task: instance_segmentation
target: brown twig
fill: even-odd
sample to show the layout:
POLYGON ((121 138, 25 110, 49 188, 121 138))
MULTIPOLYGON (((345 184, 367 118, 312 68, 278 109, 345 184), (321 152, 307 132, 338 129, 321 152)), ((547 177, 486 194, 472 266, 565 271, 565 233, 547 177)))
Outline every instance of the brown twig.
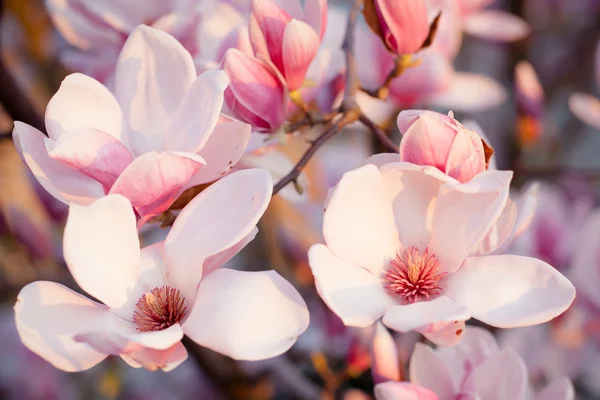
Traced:
POLYGON ((359 121, 368 128, 369 128, 379 142, 387 149, 391 152, 395 153, 399 153, 399 148, 379 126, 364 115, 359 116, 359 121))
POLYGON ((389 90, 390 86, 394 79, 398 77, 408 68, 418 65, 420 63, 417 61, 412 61, 405 55, 400 55, 395 58, 394 65, 386 77, 384 81, 380 87, 376 89, 362 89, 365 93, 372 97, 384 100, 389 97, 389 90))
MULTIPOLYGON (((45 133, 45 124, 43 119, 39 114, 29 99, 20 87, 0 57, 0 103, 13 120, 24 122, 38 129, 45 133)), ((4 1, 0 0, 0 20, 4 13, 4 1)))

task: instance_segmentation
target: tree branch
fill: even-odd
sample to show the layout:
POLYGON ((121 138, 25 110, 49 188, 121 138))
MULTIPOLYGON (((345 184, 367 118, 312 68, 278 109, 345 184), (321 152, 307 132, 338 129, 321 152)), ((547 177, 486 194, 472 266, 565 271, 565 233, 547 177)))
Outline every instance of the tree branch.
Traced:
POLYGON ((391 152, 395 153, 399 153, 399 148, 380 127, 364 115, 359 116, 359 121, 368 128, 369 128, 379 142, 387 149, 391 152))

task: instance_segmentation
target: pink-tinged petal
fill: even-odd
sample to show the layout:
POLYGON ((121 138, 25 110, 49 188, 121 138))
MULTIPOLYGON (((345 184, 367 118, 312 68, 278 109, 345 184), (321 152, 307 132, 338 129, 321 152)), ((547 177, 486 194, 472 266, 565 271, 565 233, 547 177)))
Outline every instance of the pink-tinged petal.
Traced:
POLYGON ((569 277, 576 286, 581 295, 582 294, 596 306, 600 305, 600 292, 597 287, 596 283, 600 277, 600 269, 598 266, 598 260, 600 260, 600 210, 596 210, 589 215, 588 219, 581 229, 580 241, 575 248, 573 253, 572 266, 569 272, 569 277))
POLYGON ((327 28, 328 16, 328 5, 327 0, 305 0, 304 13, 303 21, 310 25, 313 29, 319 36, 319 40, 322 41, 324 37, 327 28))
POLYGON ((449 152, 445 170, 448 175, 456 179, 461 183, 465 183, 469 181, 476 175, 486 170, 485 156, 482 141, 478 134, 474 131, 466 129, 461 129, 457 132, 449 152))
POLYGON ((225 93, 225 100, 228 107, 235 116, 259 129, 268 130, 276 130, 284 121, 286 112, 284 95, 285 91, 283 84, 271 69, 264 63, 256 58, 247 55, 236 49, 229 49, 225 54, 222 64, 222 68, 227 74, 231 82, 225 93))
MULTIPOLYGON (((455 132, 462 128, 462 124, 453 118, 451 112, 449 115, 427 110, 413 109, 415 110, 404 110, 399 113, 397 119, 397 124, 400 131, 404 136, 407 133, 410 127, 422 116, 426 116, 434 120, 440 120, 448 127, 452 128, 455 132)), ((451 143, 447 144, 448 148, 451 146, 451 143)))
POLYGON ((134 212, 129 201, 121 196, 106 196, 87 206, 71 205, 64 233, 64 257, 68 267, 78 285, 89 294, 111 307, 118 307, 126 303, 130 287, 134 284, 135 273, 140 264, 140 253, 134 212))
MULTIPOLYGON (((450 150, 457 135, 457 130, 442 118, 437 118, 429 114, 423 113, 418 118, 405 132, 400 145, 400 156, 402 161, 409 162, 420 165, 429 165, 437 168, 441 171, 446 171, 446 166, 448 162, 450 150)), ((405 124, 399 122, 399 126, 405 124)), ((400 120, 402 112, 398 117, 400 120)))
POLYGON ((539 113, 543 105, 545 94, 538 77, 532 65, 527 61, 519 61, 515 68, 515 86, 517 98, 520 106, 524 108, 526 111, 534 114, 539 113))
POLYGON ((86 344, 78 343, 73 340, 73 335, 84 331, 88 328, 102 328, 102 322, 108 313, 107 307, 90 300, 57 283, 40 281, 26 285, 20 292, 14 308, 17 329, 22 342, 32 351, 49 362, 57 368, 71 372, 86 370, 97 364, 106 358, 108 354, 98 352, 86 344))
POLYGON ((213 184, 197 196, 181 211, 165 241, 165 250, 169 268, 169 281, 182 292, 188 301, 192 301, 196 295, 197 287, 203 274, 203 264, 208 257, 218 254, 235 246, 251 234, 269 204, 272 191, 272 179, 266 171, 258 169, 250 169, 236 172, 227 176, 213 184))
POLYGON ((374 386, 374 392, 376 400, 438 400, 439 398, 435 393, 428 389, 408 382, 397 382, 391 381, 389 382, 380 383, 374 386))
POLYGON ((194 175, 188 184, 189 187, 214 181, 222 177, 234 167, 243 155, 248 143, 251 132, 251 126, 243 122, 222 117, 205 144, 198 154, 206 161, 207 165, 194 175))
POLYGON ((206 258, 202 266, 202 272, 204 276, 210 273, 223 265, 239 252, 249 243, 255 238, 258 232, 258 228, 254 227, 250 233, 238 242, 232 246, 216 254, 210 256, 206 258))
POLYGON ((51 141, 42 132, 26 124, 16 121, 13 133, 13 139, 16 147, 24 161, 43 188, 55 198, 65 203, 87 204, 104 195, 104 191, 100 183, 82 173, 75 171, 59 162, 50 158, 47 151, 45 141, 51 141))
POLYGON ((323 234, 328 247, 335 254, 346 261, 367 269, 377 276, 386 267, 399 249, 399 244, 391 201, 388 196, 380 171, 374 165, 365 165, 344 175, 332 192, 324 215, 323 234))
POLYGON ((445 296, 441 296, 437 298, 429 301, 424 301, 403 305, 396 305, 387 310, 383 318, 383 323, 388 327, 396 331, 402 332, 406 332, 421 328, 424 328, 432 324, 443 322, 462 321, 468 320, 471 316, 469 308, 455 302, 445 296))
POLYGON ((574 115, 580 120, 596 129, 600 130, 600 99, 585 93, 578 92, 573 94, 569 98, 569 108, 574 115))
POLYGON ((270 61, 281 71, 283 71, 284 59, 283 46, 284 34, 287 24, 291 21, 291 16, 272 0, 252 0, 252 15, 256 20, 257 25, 260 29, 264 38, 264 43, 257 41, 252 20, 250 26, 250 36, 253 47, 257 56, 261 56, 270 61), (265 49, 269 53, 264 53, 265 49), (266 48, 262 46, 266 44, 266 48))
POLYGON ((387 46, 393 51, 398 54, 410 54, 419 50, 427 37, 429 32, 429 22, 426 2, 423 0, 376 0, 375 5, 379 19, 379 23, 387 46))
POLYGON ((553 267, 538 259, 509 255, 488 256, 467 258, 458 271, 448 277, 444 283, 444 294, 458 303, 469 307, 474 318, 493 326, 505 328, 533 325, 547 322, 564 312, 571 304, 575 297, 575 289, 571 283, 553 267))
POLYGON ((463 340, 466 330, 466 325, 465 321, 452 321, 448 322, 435 323, 425 328, 419 330, 423 335, 427 339, 438 346, 454 346, 463 340))
POLYGON ((48 153, 52 159, 67 165, 76 171, 80 172, 101 183, 105 191, 108 192, 118 177, 133 160, 133 155, 120 141, 113 136, 92 128, 80 128, 62 134, 55 143, 47 141, 48 153))
POLYGON ((483 363, 475 367, 471 374, 467 378, 463 386, 470 389, 482 399, 488 400, 522 399, 527 398, 528 373, 525 364, 518 354, 511 349, 504 349, 503 351, 486 359, 483 363))
POLYGON ((471 35, 485 39, 507 42, 517 41, 526 37, 531 31, 531 27, 522 19, 512 14, 496 10, 485 10, 469 15, 466 19, 464 25, 465 32, 471 35))
POLYGON ((369 157, 363 162, 363 165, 371 164, 381 169, 385 165, 387 164, 400 162, 399 154, 395 153, 379 153, 381 154, 376 154, 369 157))
POLYGON ((105 0, 100 2, 92 0, 79 0, 82 6, 86 8, 91 14, 111 25, 116 30, 123 32, 130 32, 139 24, 144 21, 153 21, 162 15, 167 13, 173 6, 166 2, 159 0, 129 0, 125 3, 119 0, 105 0))
POLYGON ((149 152, 135 159, 123 172, 115 182, 110 191, 111 194, 120 194, 129 199, 141 218, 140 225, 152 217, 161 213, 170 207, 192 176, 198 172, 206 163, 201 157, 194 154, 170 152, 149 152))
POLYGON ((118 59, 115 82, 116 96, 123 109, 124 125, 127 130, 127 140, 124 141, 136 156, 152 150, 163 150, 165 145, 165 132, 171 122, 173 114, 196 78, 195 68, 191 55, 178 41, 167 33, 140 24, 129 36, 118 59))
POLYGON ((478 246, 471 252, 470 256, 477 256, 489 254, 502 246, 508 239, 514 230, 515 224, 517 220, 517 207, 514 202, 509 199, 506 204, 505 207, 497 221, 493 225, 478 246))
POLYGON ((286 80, 289 90, 295 90, 299 88, 303 85, 308 67, 316 56, 319 45, 319 37, 309 25, 301 21, 295 20, 291 20, 287 25, 283 37, 283 74, 286 80))
POLYGON ((460 73, 456 72, 453 76, 451 83, 447 90, 431 98, 428 104, 438 107, 464 112, 479 112, 494 108, 504 103, 508 95, 506 89, 492 79, 485 76, 471 73, 460 73))
POLYGON ((369 326, 382 317, 385 311, 395 303, 386 293, 381 280, 365 269, 351 264, 334 255, 325 245, 317 244, 310 248, 308 253, 309 263, 314 276, 317 290, 323 300, 333 312, 348 326, 364 327, 369 326))
POLYGON ((575 400, 575 390, 573 384, 569 378, 565 377, 561 377, 553 381, 540 392, 535 396, 535 400, 575 400))
MULTIPOLYGON (((455 346, 439 348, 436 350, 439 356, 445 360, 447 365, 464 365, 469 362, 472 365, 479 365, 491 356, 496 354, 500 351, 496 339, 492 333, 484 328, 473 326, 469 326, 464 334, 464 338, 455 346)), ((454 375, 455 382, 460 383, 462 380, 462 373, 454 375)))
POLYGON ((46 127, 50 138, 56 140, 65 132, 80 128, 93 128, 113 136, 118 139, 121 137, 122 113, 120 105, 112 94, 104 85, 92 78, 79 73, 74 73, 65 78, 56 94, 52 97, 47 106, 45 117, 46 127))
POLYGON ((293 286, 274 271, 251 272, 220 269, 202 278, 194 305, 188 318, 184 324, 184 331, 191 339, 201 345, 236 359, 257 360, 274 357, 288 350, 308 327, 309 315, 305 302, 293 286))
POLYGON ((122 358, 127 359, 126 362, 130 363, 131 361, 135 362, 138 366, 143 367, 151 371, 162 370, 168 372, 174 369, 187 359, 188 355, 184 345, 180 341, 166 350, 156 350, 145 348, 130 352, 126 355, 122 355, 122 358))
POLYGON ((374 382, 379 383, 391 380, 398 381, 401 379, 400 368, 400 362, 396 342, 385 326, 381 322, 377 322, 374 335, 371 346, 371 360, 372 364, 371 369, 374 382))
POLYGON ((207 71, 200 75, 192 85, 175 111, 167 134, 166 145, 167 150, 197 153, 206 144, 217 124, 224 101, 223 93, 230 81, 224 71, 216 70, 214 71, 207 71))
MULTIPOLYGON (((479 137, 483 140, 489 145, 491 142, 481 126, 476 121, 472 120, 465 120, 462 124, 463 127, 470 130, 475 131, 479 137)), ((488 161, 488 169, 493 170, 497 170, 496 155, 492 154, 491 158, 488 161)))
POLYGON ((440 272, 452 272, 459 268, 464 259, 476 248, 497 221, 505 207, 509 193, 509 187, 512 176, 512 171, 486 171, 479 174, 466 184, 458 185, 449 183, 441 187, 433 212, 432 220, 430 249, 434 252, 440 263, 440 272))
POLYGON ((420 386, 430 389, 439 396, 441 400, 453 400, 459 389, 460 382, 455 382, 451 372, 448 368, 449 367, 439 355, 430 347, 421 343, 417 343, 410 359, 409 368, 409 374, 411 382, 420 386))
POLYGON ((532 182, 523 189, 523 193, 514 201, 517 207, 518 213, 512 235, 517 236, 523 233, 530 225, 534 216, 538 202, 538 196, 541 184, 538 182, 532 182))
POLYGON ((102 21, 92 21, 86 13, 74 7, 72 1, 58 0, 47 0, 45 3, 48 9, 49 14, 55 26, 60 32, 63 37, 72 45, 84 51, 88 51, 98 46, 105 48, 112 46, 119 46, 122 42, 122 38, 121 34, 102 21))
POLYGON ((404 248, 414 246, 425 248, 429 244, 431 236, 430 226, 431 210, 435 203, 441 185, 447 182, 457 182, 434 167, 426 166, 420 166, 403 162, 396 162, 382 166, 380 171, 389 200, 392 204, 396 229, 401 243, 404 248))

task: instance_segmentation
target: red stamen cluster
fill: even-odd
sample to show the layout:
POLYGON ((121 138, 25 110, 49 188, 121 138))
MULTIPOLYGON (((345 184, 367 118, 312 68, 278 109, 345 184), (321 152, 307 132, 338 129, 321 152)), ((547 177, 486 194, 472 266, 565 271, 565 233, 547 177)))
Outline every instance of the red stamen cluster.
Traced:
POLYGON ((163 330, 181 321, 187 313, 187 309, 184 305, 185 298, 180 297, 180 291, 168 286, 163 286, 155 288, 141 296, 136 305, 136 310, 133 316, 133 321, 137 326, 137 330, 142 332, 163 330))
POLYGON ((426 247, 422 255, 417 247, 411 246, 397 254, 395 259, 391 261, 389 269, 385 275, 386 287, 391 293, 402 297, 403 301, 407 304, 415 303, 423 298, 429 298, 430 296, 440 294, 442 289, 438 284, 441 279, 447 274, 445 273, 438 273, 439 266, 439 262, 433 253, 431 255, 426 247))

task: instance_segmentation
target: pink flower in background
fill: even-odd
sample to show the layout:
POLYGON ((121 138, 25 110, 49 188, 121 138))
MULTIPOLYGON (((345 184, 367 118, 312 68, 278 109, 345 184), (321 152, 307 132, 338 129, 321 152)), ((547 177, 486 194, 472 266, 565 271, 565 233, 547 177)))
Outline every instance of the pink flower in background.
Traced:
MULTIPOLYGON (((499 349, 494 336, 484 329, 477 327, 469 327, 464 339, 455 347, 441 347, 435 350, 421 343, 417 344, 410 360, 409 373, 411 382, 432 391, 442 400, 473 398, 482 399, 504 399, 525 400, 533 398, 528 383, 528 373, 523 360, 511 349, 499 349)), ((535 400, 574 400, 575 396, 573 385, 567 378, 558 378, 535 396, 535 400)))
MULTIPOLYGON (((495 234, 507 204, 511 172, 488 170, 480 173, 464 185, 431 166, 419 166, 404 162, 390 162, 391 154, 373 156, 368 162, 373 163, 347 173, 330 193, 324 217, 323 232, 326 245, 316 244, 309 250, 309 260, 319 294, 328 306, 349 326, 369 326, 382 317, 384 325, 401 332, 417 330, 436 343, 453 344, 462 337, 465 321, 472 317, 493 326, 505 328, 543 323, 559 315, 567 309, 575 297, 575 291, 571 283, 551 266, 538 259, 508 255, 487 255, 481 248, 491 232, 495 234)), ((501 243, 512 231, 514 222, 502 231, 501 243)))
POLYGON ((201 5, 193 0, 129 0, 125 3, 117 0, 96 1, 92 0, 46 0, 47 8, 56 27, 62 35, 75 49, 64 51, 61 56, 64 63, 71 68, 103 81, 112 76, 120 52, 128 37, 138 25, 145 24, 167 32, 176 37, 194 57, 197 53, 197 29, 201 16, 201 5))
POLYGON ((486 10, 485 7, 494 2, 494 0, 458 0, 463 20, 463 28, 468 34, 485 39, 494 40, 504 42, 510 42, 522 39, 529 35, 531 29, 527 22, 511 13, 498 10, 486 10))
POLYGON ((31 283, 21 290, 15 306, 16 323, 22 340, 28 348, 58 368, 69 371, 81 371, 92 367, 110 355, 119 355, 132 366, 168 370, 173 369, 187 358, 187 352, 180 341, 184 334, 199 344, 236 359, 256 360, 273 357, 286 351, 307 327, 309 318, 306 305, 296 290, 274 271, 248 272, 219 268, 253 239, 257 232, 256 225, 271 199, 272 179, 264 170, 246 170, 232 174, 212 185, 191 201, 180 213, 165 241, 140 249, 133 212, 129 201, 120 195, 109 195, 88 206, 72 205, 65 231, 64 246, 65 260, 75 280, 83 290, 104 304, 93 301, 57 283, 42 281, 31 283))
POLYGON ((107 194, 122 194, 130 200, 142 224, 167 209, 183 190, 194 185, 213 181, 224 175, 242 156, 250 134, 249 125, 220 116, 223 100, 223 92, 229 81, 223 71, 209 71, 197 77, 191 56, 171 35, 153 28, 140 26, 131 35, 124 47, 117 66, 115 95, 93 78, 80 74, 73 74, 67 77, 48 105, 46 112, 46 126, 49 138, 31 126, 17 122, 13 133, 15 144, 40 184, 56 198, 66 203, 87 204, 107 194))
POLYGON ((438 400, 439 398, 435 393, 428 389, 408 382, 399 382, 392 381, 388 382, 376 384, 374 388, 375 400, 438 400))
POLYGON ((248 55, 237 49, 229 49, 223 58, 222 67, 229 78, 231 84, 225 91, 225 100, 229 109, 234 116, 250 124, 257 130, 270 133, 278 129, 285 121, 287 110, 287 99, 288 91, 277 72, 267 63, 251 55, 248 55))
POLYGON ((281 7, 272 0, 253 0, 249 29, 252 47, 257 57, 271 63, 277 69, 290 90, 296 90, 302 86, 309 66, 315 57, 320 43, 325 33, 327 22, 327 0, 306 0, 304 10, 298 0, 291 0, 284 2, 281 7))
MULTIPOLYGON (((600 130, 600 99, 587 93, 577 92, 570 96, 569 101, 569 107, 572 113, 580 120, 596 129, 600 130)), ((600 90, 600 40, 596 48, 595 59, 595 71, 596 85, 600 90)))
POLYGON ((417 52, 423 45, 428 36, 430 29, 430 25, 427 5, 425 0, 368 0, 365 4, 365 19, 371 28, 383 41, 388 50, 396 54, 411 54, 417 52))

